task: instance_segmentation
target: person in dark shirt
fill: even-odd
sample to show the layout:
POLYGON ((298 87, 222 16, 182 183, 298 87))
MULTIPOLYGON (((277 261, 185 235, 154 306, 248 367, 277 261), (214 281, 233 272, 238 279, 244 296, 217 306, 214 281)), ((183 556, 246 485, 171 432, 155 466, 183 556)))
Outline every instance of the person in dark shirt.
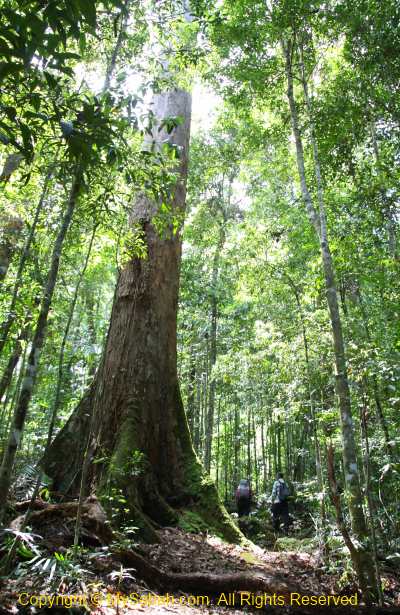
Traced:
POLYGON ((241 479, 238 486, 236 490, 236 501, 238 512, 239 517, 246 515, 247 516, 249 515, 251 507, 251 502, 252 494, 249 481, 246 479, 241 479))

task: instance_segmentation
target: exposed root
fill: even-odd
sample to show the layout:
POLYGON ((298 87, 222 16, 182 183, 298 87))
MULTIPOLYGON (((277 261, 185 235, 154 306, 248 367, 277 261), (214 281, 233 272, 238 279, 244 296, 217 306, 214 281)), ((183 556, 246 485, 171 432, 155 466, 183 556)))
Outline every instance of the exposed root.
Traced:
MULTIPOLYGON (((100 544, 108 544, 113 538, 113 533, 108 523, 106 514, 95 496, 90 496, 84 501, 82 509, 82 525, 84 529, 84 533, 91 543, 96 542, 100 544)), ((73 502, 58 504, 49 504, 41 502, 39 506, 40 510, 35 510, 30 514, 29 524, 36 529, 40 529, 51 524, 51 529, 64 521, 70 520, 76 517, 78 506, 78 502, 73 502)), ((24 517, 23 513, 11 522, 10 528, 17 531, 21 530, 24 517)), ((34 508, 38 508, 35 502, 34 508)))
POLYGON ((135 568, 140 578, 162 590, 174 591, 176 590, 205 593, 211 596, 215 596, 225 592, 237 592, 241 591, 274 593, 278 593, 288 599, 292 591, 301 593, 299 585, 293 583, 289 583, 284 579, 278 576, 273 576, 261 573, 250 574, 245 572, 224 574, 219 575, 198 572, 184 573, 172 573, 163 571, 148 562, 145 558, 133 551, 129 550, 118 549, 113 551, 114 557, 123 564, 135 568))

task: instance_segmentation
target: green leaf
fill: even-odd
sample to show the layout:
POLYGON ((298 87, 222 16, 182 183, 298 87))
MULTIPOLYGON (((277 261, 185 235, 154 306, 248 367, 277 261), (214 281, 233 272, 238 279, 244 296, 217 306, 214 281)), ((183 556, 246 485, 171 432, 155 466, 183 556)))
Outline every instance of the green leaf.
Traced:
POLYGON ((47 71, 45 71, 44 74, 46 81, 50 88, 54 88, 58 85, 58 81, 52 74, 47 71))
POLYGON ((36 93, 33 93, 31 96, 31 101, 33 108, 34 106, 35 111, 39 111, 41 103, 41 98, 40 94, 36 93))
POLYGON ((96 29, 96 3, 92 0, 76 0, 79 7, 85 19, 91 28, 96 29))

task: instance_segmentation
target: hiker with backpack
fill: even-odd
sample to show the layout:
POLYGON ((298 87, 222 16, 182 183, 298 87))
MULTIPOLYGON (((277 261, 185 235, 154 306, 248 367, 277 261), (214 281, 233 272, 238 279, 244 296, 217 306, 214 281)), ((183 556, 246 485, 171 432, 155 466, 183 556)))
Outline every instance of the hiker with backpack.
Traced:
POLYGON ((236 501, 238 512, 239 517, 246 515, 247 516, 249 515, 251 507, 251 500, 252 494, 250 486, 249 480, 245 479, 241 479, 237 488, 236 493, 236 501))
POLYGON ((280 522, 283 521, 284 533, 287 534, 288 532, 290 521, 288 507, 288 498, 290 494, 289 488, 283 478, 283 474, 279 472, 273 486, 271 497, 272 507, 271 505, 271 510, 273 517, 273 526, 275 531, 278 532, 280 528, 280 522))

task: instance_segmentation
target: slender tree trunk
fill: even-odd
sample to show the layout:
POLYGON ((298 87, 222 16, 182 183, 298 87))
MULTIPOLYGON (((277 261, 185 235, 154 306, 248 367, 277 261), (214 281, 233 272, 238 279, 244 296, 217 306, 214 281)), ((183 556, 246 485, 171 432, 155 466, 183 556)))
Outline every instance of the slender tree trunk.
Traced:
POLYGON ((194 446, 196 453, 199 454, 200 442, 200 426, 201 404, 201 380, 199 374, 197 374, 196 397, 196 408, 194 418, 194 437, 193 435, 194 446))
POLYGON ((205 422, 204 420, 206 411, 207 393, 207 373, 203 372, 201 380, 201 399, 199 417, 199 440, 198 453, 203 459, 204 447, 204 426, 205 422))
MULTIPOLYGON (((231 459, 230 458, 232 453, 231 449, 231 445, 230 432, 225 424, 224 431, 224 450, 227 460, 231 459)), ((230 476, 230 466, 229 462, 224 464, 224 501, 226 505, 228 498, 228 486, 229 482, 228 477, 228 473, 230 476)), ((230 424, 231 426, 231 421, 230 424)))
POLYGON ((332 260, 329 244, 325 211, 322 179, 317 144, 314 133, 314 129, 306 81, 303 74, 303 90, 310 123, 310 127, 319 210, 319 215, 314 207, 307 183, 305 170, 303 144, 299 126, 297 107, 294 95, 292 57, 294 46, 289 41, 282 45, 286 61, 287 93, 296 148, 297 163, 303 199, 310 219, 319 240, 325 278, 326 294, 331 324, 336 370, 336 390, 339 401, 346 487, 349 495, 348 499, 352 528, 358 547, 351 552, 352 559, 358 575, 361 589, 365 600, 369 602, 375 599, 376 591, 375 571, 371 562, 369 547, 369 536, 363 510, 363 500, 360 486, 359 473, 350 398, 344 343, 332 260))
POLYGON ((97 342, 96 319, 96 304, 93 290, 90 286, 84 285, 83 294, 86 312, 89 342, 91 347, 90 357, 87 361, 87 377, 90 383, 96 373, 96 352, 97 342))
MULTIPOLYGON (((286 412, 285 421, 286 447, 286 460, 287 466, 286 470, 288 476, 293 477, 293 445, 292 428, 290 423, 288 420, 288 416, 286 412)), ((305 465, 303 461, 302 466, 302 471, 305 472, 305 465)))
POLYGON ((266 492, 267 486, 267 463, 265 447, 264 421, 264 417, 262 414, 261 419, 261 437, 262 455, 263 477, 263 492, 266 492))
MULTIPOLYGON (((87 268, 97 226, 95 226, 93 230, 83 267, 78 277, 65 328, 60 350, 57 382, 55 395, 49 423, 46 443, 45 448, 45 454, 48 449, 52 440, 57 413, 60 401, 60 395, 63 372, 65 346, 68 338, 74 312, 79 293, 79 289, 87 268)), ((43 480, 43 471, 40 467, 37 477, 35 486, 22 522, 20 530, 24 531, 29 521, 31 513, 33 509, 33 505, 36 499, 43 480)), ((18 544, 18 537, 16 537, 14 544, 8 554, 6 565, 7 567, 13 560, 18 544)))
POLYGON ((21 389, 23 375, 25 371, 25 368, 28 351, 28 346, 26 346, 23 352, 21 366, 19 370, 16 382, 11 395, 10 394, 10 389, 8 389, 4 405, 4 411, 1 416, 0 424, 2 427, 1 437, 2 443, 2 452, 1 461, 4 455, 6 435, 8 434, 11 422, 12 409, 14 408, 16 400, 17 400, 21 389), (6 416, 7 406, 9 410, 6 416))
POLYGON ((221 409, 221 397, 219 397, 218 403, 217 426, 217 444, 216 459, 215 463, 216 469, 216 485, 218 491, 219 485, 219 475, 220 453, 220 431, 221 409))
POLYGON ((62 247, 68 230, 71 223, 80 188, 82 176, 79 164, 74 174, 69 196, 61 222, 60 228, 53 249, 50 268, 43 292, 41 308, 37 320, 27 364, 18 400, 16 405, 8 442, 0 470, 0 521, 3 520, 11 479, 15 456, 20 443, 27 414, 33 391, 39 363, 40 354, 44 343, 49 312, 57 279, 62 247))
POLYGON ((267 452, 268 466, 268 470, 267 477, 269 478, 273 475, 274 461, 274 457, 273 453, 271 433, 272 429, 272 422, 271 415, 266 414, 266 428, 265 441, 265 445, 267 452))
POLYGON ((218 311, 218 285, 220 261, 221 252, 225 242, 225 221, 223 221, 220 226, 219 238, 213 261, 211 292, 211 319, 210 342, 210 377, 209 398, 207 418, 205 448, 205 468, 210 473, 211 461, 212 442, 214 425, 215 388, 216 386, 215 377, 213 372, 217 357, 217 333, 218 311))
POLYGON ((235 486, 237 486, 239 479, 239 471, 240 449, 240 420, 239 409, 237 401, 235 401, 234 412, 234 429, 233 433, 234 451, 234 468, 233 481, 235 486))
POLYGON ((59 355, 57 377, 56 387, 49 425, 47 446, 45 450, 49 447, 53 436, 54 428, 57 417, 61 399, 61 390, 63 379, 65 349, 69 334, 71 325, 75 310, 76 305, 79 295, 79 289, 86 272, 96 232, 97 226, 94 226, 83 265, 83 266, 78 276, 65 327, 59 355))
POLYGON ((257 433, 255 421, 254 411, 252 409, 252 420, 253 440, 253 444, 254 460, 253 465, 255 472, 255 485, 256 493, 259 493, 259 481, 258 470, 257 447, 257 433))
POLYGON ((188 391, 187 406, 187 415, 190 432, 194 439, 195 412, 196 378, 196 359, 193 348, 191 346, 190 350, 189 371, 188 391))
POLYGON ((201 456, 204 461, 205 455, 205 442, 206 438, 207 418, 208 403, 209 383, 209 348, 208 333, 206 333, 205 338, 204 370, 203 375, 202 400, 201 410, 200 431, 200 446, 201 456))
POLYGON ((251 456, 251 418, 250 411, 251 413, 250 407, 247 411, 247 447, 246 445, 247 451, 247 465, 246 463, 247 471, 247 476, 250 481, 251 479, 252 471, 251 456))
POLYGON ((277 442, 277 455, 278 471, 282 472, 283 471, 282 464, 282 451, 281 430, 281 424, 280 417, 278 414, 276 426, 277 442))
POLYGON ((108 62, 105 76, 102 91, 107 92, 110 88, 111 80, 115 72, 116 67, 118 58, 121 52, 124 41, 127 28, 129 13, 129 8, 133 0, 126 0, 125 6, 121 12, 120 17, 120 23, 117 38, 111 55, 108 62))
POLYGON ((15 216, 8 216, 1 221, 0 248, 0 284, 6 276, 15 251, 18 245, 19 240, 23 227, 23 223, 21 219, 15 216))
POLYGON ((273 457, 274 475, 276 475, 278 471, 281 471, 278 458, 277 435, 277 425, 275 420, 271 416, 270 427, 270 446, 272 451, 273 457))
POLYGON ((53 169, 50 169, 45 177, 41 194, 30 229, 23 248, 19 263, 12 295, 7 317, 0 325, 0 354, 2 353, 10 331, 16 317, 15 309, 18 299, 19 292, 22 284, 23 284, 23 277, 22 277, 26 262, 29 256, 32 243, 35 235, 36 229, 41 213, 43 209, 48 190, 49 183, 52 175, 53 169))
POLYGON ((10 356, 0 381, 0 401, 1 401, 12 380, 14 370, 17 365, 21 355, 22 351, 22 345, 20 340, 17 340, 14 347, 13 351, 10 356))
POLYGON ((32 314, 29 312, 26 317, 26 319, 22 329, 19 334, 14 344, 13 350, 8 360, 7 364, 0 381, 0 400, 1 400, 5 392, 11 384, 14 371, 21 357, 25 342, 25 348, 30 337, 32 321, 32 314))
MULTIPOLYGON (((397 262, 399 261, 399 257, 397 249, 396 217, 396 213, 383 187, 380 190, 382 200, 384 207, 384 215, 386 219, 386 223, 388 236, 388 248, 390 256, 397 262)), ((371 135, 376 166, 380 175, 382 169, 378 144, 376 134, 376 129, 375 122, 371 122, 370 126, 371 128, 371 135)))
POLYGON ((370 451, 368 433, 368 411, 365 396, 363 402, 363 406, 361 410, 361 424, 362 434, 364 441, 364 457, 363 459, 365 471, 365 487, 371 526, 372 549, 377 583, 377 592, 380 606, 383 606, 383 597, 381 581, 381 575, 378 555, 375 525, 376 510, 371 495, 371 479, 370 456, 370 451))

